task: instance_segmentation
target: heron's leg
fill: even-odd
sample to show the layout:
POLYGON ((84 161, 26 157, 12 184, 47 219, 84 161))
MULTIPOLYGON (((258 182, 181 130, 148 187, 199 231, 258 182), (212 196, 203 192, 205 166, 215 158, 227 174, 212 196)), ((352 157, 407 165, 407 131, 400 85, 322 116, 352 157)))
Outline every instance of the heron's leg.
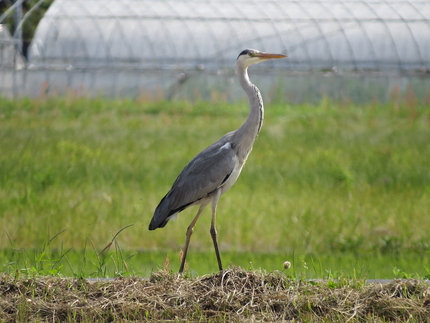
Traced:
POLYGON ((183 272, 188 249, 191 236, 193 232, 194 227, 200 215, 207 204, 203 204, 205 205, 201 205, 195 217, 187 229, 186 236, 186 240, 182 258, 180 267, 179 272, 180 273, 182 273, 183 272))
POLYGON ((217 239, 216 220, 216 212, 218 200, 222 191, 219 190, 218 189, 212 197, 212 215, 211 226, 210 231, 213 242, 216 255, 218 263, 219 269, 221 271, 223 270, 222 265, 217 239))

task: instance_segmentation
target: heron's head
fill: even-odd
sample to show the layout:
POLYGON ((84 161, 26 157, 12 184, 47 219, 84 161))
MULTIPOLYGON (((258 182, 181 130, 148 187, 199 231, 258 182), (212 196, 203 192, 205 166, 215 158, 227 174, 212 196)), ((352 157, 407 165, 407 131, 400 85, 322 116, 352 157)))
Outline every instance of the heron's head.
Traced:
POLYGON ((245 68, 249 67, 251 65, 266 61, 266 60, 278 58, 282 58, 287 57, 287 55, 262 52, 259 51, 254 49, 244 49, 239 55, 236 62, 236 68, 240 67, 245 68))

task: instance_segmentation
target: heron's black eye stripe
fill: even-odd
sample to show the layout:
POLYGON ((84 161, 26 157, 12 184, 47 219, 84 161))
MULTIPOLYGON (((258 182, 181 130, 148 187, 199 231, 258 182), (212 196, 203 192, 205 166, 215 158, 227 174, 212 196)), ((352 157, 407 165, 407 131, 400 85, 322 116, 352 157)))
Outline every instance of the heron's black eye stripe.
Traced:
POLYGON ((248 55, 252 52, 248 49, 246 49, 242 51, 238 56, 239 57, 242 55, 247 55, 248 53, 248 55))

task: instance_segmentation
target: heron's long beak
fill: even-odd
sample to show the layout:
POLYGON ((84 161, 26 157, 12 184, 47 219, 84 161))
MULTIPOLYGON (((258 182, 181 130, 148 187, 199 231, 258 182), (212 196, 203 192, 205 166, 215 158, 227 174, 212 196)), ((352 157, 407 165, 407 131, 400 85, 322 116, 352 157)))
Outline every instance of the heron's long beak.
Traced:
POLYGON ((255 56, 261 59, 269 59, 282 58, 287 57, 287 55, 279 54, 270 53, 260 52, 261 53, 256 53, 255 56))

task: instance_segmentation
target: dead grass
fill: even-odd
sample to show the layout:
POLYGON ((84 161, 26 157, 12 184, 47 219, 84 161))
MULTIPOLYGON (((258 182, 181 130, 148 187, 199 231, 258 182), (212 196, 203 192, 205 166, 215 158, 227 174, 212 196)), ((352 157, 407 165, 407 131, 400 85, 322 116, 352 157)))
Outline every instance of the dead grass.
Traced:
POLYGON ((184 322, 288 322, 386 322, 391 321, 426 322, 430 321, 430 286, 425 282, 416 280, 396 281, 386 284, 376 284, 366 285, 361 282, 314 282, 291 280, 281 272, 264 273, 233 268, 213 275, 194 278, 180 277, 176 274, 164 270, 154 273, 149 280, 138 278, 128 278, 91 282, 84 280, 53 277, 17 278, 7 275, 0 276, 0 322, 122 322, 152 321, 184 322))

